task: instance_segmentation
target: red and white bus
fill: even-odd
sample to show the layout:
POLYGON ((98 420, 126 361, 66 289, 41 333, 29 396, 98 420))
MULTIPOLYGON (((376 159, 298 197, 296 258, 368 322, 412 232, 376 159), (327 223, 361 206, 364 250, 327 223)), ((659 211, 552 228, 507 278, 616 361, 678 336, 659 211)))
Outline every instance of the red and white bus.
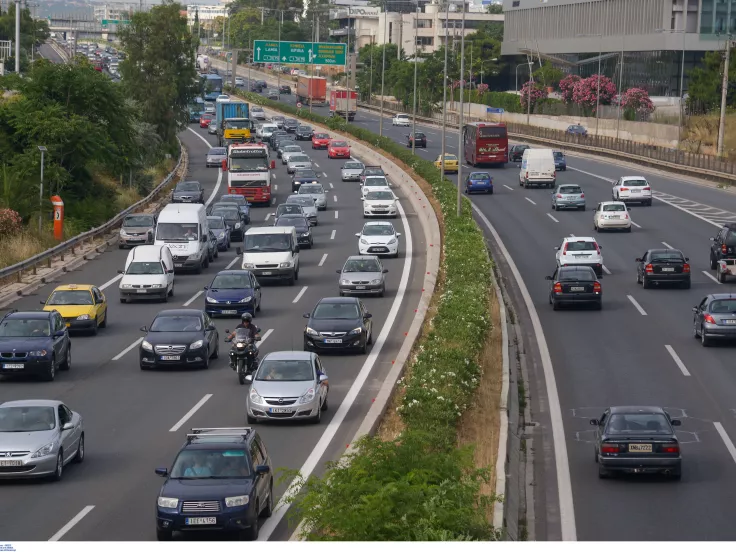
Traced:
POLYGON ((509 161, 508 156, 508 139, 507 128, 504 123, 494 123, 474 122, 463 125, 464 159, 471 166, 482 164, 497 164, 502 166, 509 161))
POLYGON ((228 194, 243 195, 249 202, 254 203, 270 205, 272 196, 271 169, 275 169, 275 161, 269 161, 268 147, 264 144, 239 143, 230 145, 228 151, 227 167, 228 177, 228 194))

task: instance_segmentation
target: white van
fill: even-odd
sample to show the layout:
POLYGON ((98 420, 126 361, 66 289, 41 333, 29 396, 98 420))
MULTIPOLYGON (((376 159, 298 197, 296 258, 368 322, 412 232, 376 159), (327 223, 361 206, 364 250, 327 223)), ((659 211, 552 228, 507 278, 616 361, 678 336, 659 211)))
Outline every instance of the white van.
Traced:
POLYGON ((238 247, 237 252, 243 255, 242 268, 253 272, 259 281, 272 279, 277 280, 287 280, 290 285, 294 285, 299 276, 299 248, 295 227, 261 227, 251 228, 245 233, 242 250, 238 247))
POLYGON ((192 270, 198 273, 209 266, 208 243, 209 229, 205 206, 201 204, 168 204, 160 213, 157 221, 154 245, 165 245, 171 250, 175 269, 184 270, 192 270))
POLYGON ((556 168, 552 149, 543 148, 535 149, 526 149, 523 154, 519 177, 520 186, 525 187, 529 187, 533 186, 553 188, 556 183, 556 168))
POLYGON ((125 269, 117 271, 123 275, 119 285, 121 304, 136 299, 147 299, 156 298, 166 302, 174 293, 174 261, 170 249, 164 245, 142 245, 134 247, 129 253, 126 262, 125 269))

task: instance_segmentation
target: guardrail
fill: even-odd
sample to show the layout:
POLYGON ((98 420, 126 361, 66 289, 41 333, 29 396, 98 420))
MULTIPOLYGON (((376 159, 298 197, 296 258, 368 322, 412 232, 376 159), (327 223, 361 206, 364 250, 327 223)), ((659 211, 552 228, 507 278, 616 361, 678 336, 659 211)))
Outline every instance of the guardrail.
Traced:
POLYGON ((58 43, 54 38, 49 39, 49 43, 54 51, 57 53, 64 63, 68 63, 70 57, 68 52, 60 45, 58 43))
POLYGON ((184 155, 183 146, 179 140, 180 150, 180 156, 175 167, 160 184, 153 189, 149 195, 118 214, 112 219, 98 227, 76 236, 56 246, 16 264, 0 270, 0 282, 15 275, 17 282, 21 282, 23 272, 27 270, 35 270, 40 265, 45 264, 50 267, 53 256, 62 255, 69 250, 74 254, 74 249, 113 229, 122 222, 125 216, 132 213, 145 206, 156 198, 163 188, 168 185, 175 176, 181 165, 184 155))

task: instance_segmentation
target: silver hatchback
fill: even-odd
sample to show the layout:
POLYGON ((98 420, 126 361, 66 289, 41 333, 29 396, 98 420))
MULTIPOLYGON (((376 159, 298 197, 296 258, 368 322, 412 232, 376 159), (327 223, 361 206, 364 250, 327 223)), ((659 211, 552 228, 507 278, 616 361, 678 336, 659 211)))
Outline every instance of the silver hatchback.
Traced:
POLYGON ((215 147, 210 149, 206 157, 206 167, 219 167, 222 165, 222 161, 227 161, 227 149, 223 147, 215 147))
POLYGON ((341 178, 343 182, 348 181, 359 181, 362 174, 365 168, 364 164, 360 162, 356 161, 347 161, 343 166, 341 170, 341 178))
POLYGON ((314 226, 318 225, 318 210, 313 199, 310 196, 304 195, 293 194, 288 196, 286 202, 288 204, 295 204, 301 206, 305 217, 309 220, 310 225, 314 226))
POLYGON ((307 155, 303 154, 294 154, 290 155, 287 161, 287 172, 291 174, 298 169, 312 169, 313 167, 311 159, 307 155))
POLYGON ((552 209, 556 211, 562 209, 569 208, 581 210, 585 210, 586 204, 585 196, 580 186, 572 184, 566 184, 562 185, 558 185, 556 189, 552 193, 552 209))
POLYGON ((326 210, 327 206, 326 203, 326 193, 321 184, 302 184, 299 188, 298 195, 303 195, 312 198, 318 210, 326 210))
POLYGON ((385 279, 384 274, 388 272, 383 266, 379 258, 374 255, 349 256, 342 269, 336 271, 339 275, 339 292, 340 296, 351 295, 376 295, 383 297, 385 293, 385 279))

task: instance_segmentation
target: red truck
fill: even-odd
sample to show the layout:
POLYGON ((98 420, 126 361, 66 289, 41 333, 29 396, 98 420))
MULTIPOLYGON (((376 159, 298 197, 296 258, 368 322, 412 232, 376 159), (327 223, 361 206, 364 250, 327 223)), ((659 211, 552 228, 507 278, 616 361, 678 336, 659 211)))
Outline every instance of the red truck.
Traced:
POLYGON ((330 116, 339 116, 344 118, 347 111, 348 120, 350 121, 354 120, 357 110, 357 91, 349 91, 344 88, 337 88, 330 91, 330 102, 329 104, 330 116))
POLYGON ((305 76, 300 76, 297 81, 296 98, 298 102, 314 105, 324 105, 326 102, 327 79, 323 77, 305 76))

